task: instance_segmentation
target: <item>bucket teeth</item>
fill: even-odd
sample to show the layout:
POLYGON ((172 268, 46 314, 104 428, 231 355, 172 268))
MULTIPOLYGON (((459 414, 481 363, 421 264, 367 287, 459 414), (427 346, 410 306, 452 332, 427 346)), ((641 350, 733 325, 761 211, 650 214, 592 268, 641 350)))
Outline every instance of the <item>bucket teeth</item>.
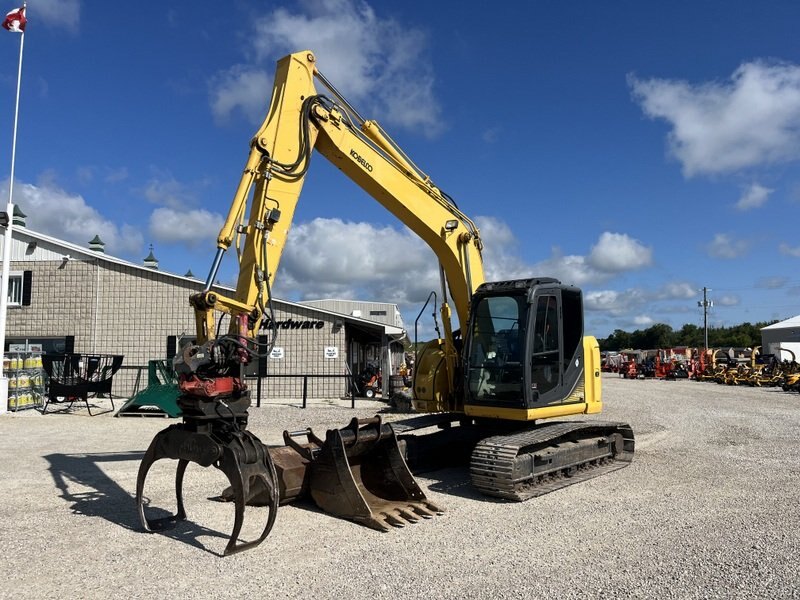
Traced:
POLYGON ((417 514, 426 519, 432 518, 436 514, 431 512, 424 506, 419 504, 416 504, 409 507, 417 514))
POLYGON ((413 512, 409 510, 402 508, 397 508, 397 513, 404 518, 410 523, 417 523, 419 520, 418 516, 413 512))
POLYGON ((442 508, 431 502, 426 500, 423 505, 429 510, 436 515, 441 515, 446 511, 442 508))
POLYGON ((389 512, 384 512, 380 514, 383 516, 385 522, 393 527, 400 528, 404 527, 406 523, 403 520, 389 512))

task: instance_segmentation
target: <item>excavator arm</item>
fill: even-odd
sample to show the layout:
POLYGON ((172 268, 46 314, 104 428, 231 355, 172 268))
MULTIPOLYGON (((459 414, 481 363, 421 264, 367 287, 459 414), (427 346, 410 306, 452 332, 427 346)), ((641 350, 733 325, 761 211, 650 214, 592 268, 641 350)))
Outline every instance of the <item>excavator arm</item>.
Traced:
MULTIPOLYGON (((448 390, 453 388, 458 355, 451 323, 451 302, 461 328, 467 323, 471 295, 484 280, 480 235, 477 226, 396 146, 375 121, 364 120, 318 71, 313 53, 306 51, 287 56, 278 63, 268 114, 251 142, 249 156, 225 222, 217 239, 217 253, 203 292, 192 297, 197 326, 197 345, 214 344, 217 312, 232 316, 228 334, 222 341, 235 340, 235 351, 226 355, 244 363, 253 355, 265 353, 252 345, 269 304, 272 283, 280 261, 313 152, 321 154, 425 241, 439 260, 442 285, 440 310, 444 332, 441 348, 447 367, 448 390), (222 257, 235 244, 239 259, 239 275, 234 296, 229 298, 212 290, 222 257), (334 99, 316 92, 315 79, 321 82, 334 99)), ((195 363, 202 370, 208 363, 195 363)))

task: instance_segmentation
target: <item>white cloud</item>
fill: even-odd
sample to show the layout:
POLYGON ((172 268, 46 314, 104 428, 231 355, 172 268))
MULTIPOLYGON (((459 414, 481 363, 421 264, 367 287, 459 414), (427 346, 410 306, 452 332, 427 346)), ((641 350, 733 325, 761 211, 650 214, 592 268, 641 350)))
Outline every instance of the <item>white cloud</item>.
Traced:
POLYGON ((212 113, 218 122, 225 122, 235 110, 240 110, 248 120, 255 122, 261 121, 266 113, 271 93, 272 83, 270 76, 263 69, 241 65, 237 65, 214 76, 209 83, 212 113))
POLYGON ((746 240, 734 239, 731 235, 722 233, 717 233, 712 240, 706 247, 707 252, 712 258, 729 259, 734 259, 742 256, 749 250, 750 242, 746 240))
POLYGON ((368 223, 345 222, 339 219, 318 218, 306 223, 296 224, 290 232, 276 279, 276 294, 297 295, 302 299, 312 299, 328 297, 347 297, 368 300, 392 301, 406 306, 421 304, 432 290, 439 290, 438 264, 433 254, 423 242, 409 230, 390 227, 378 227, 368 223))
POLYGON ((605 282, 621 272, 637 269, 650 264, 652 260, 652 250, 626 235, 604 232, 592 247, 589 255, 564 255, 559 247, 552 248, 550 257, 533 264, 526 263, 519 255, 519 244, 508 224, 497 218, 481 216, 474 219, 480 230, 484 246, 483 256, 487 281, 535 277, 554 277, 568 284, 580 286, 605 282))
POLYGON ((800 257, 800 246, 793 247, 786 243, 781 243, 779 246, 780 253, 788 256, 800 257))
POLYGON ((636 288, 632 288, 623 291, 609 290, 605 290, 587 291, 584 295, 584 306, 587 311, 605 312, 615 316, 620 316, 628 314, 634 310, 643 306, 648 300, 648 294, 643 290, 636 288))
POLYGON ((755 285, 759 288, 770 289, 779 289, 784 287, 788 282, 790 278, 783 276, 768 276, 759 278, 755 285))
POLYGON ((583 287, 587 285, 603 283, 624 272, 648 266, 652 261, 652 250, 625 234, 604 232, 592 247, 588 256, 572 254, 566 255, 557 247, 551 248, 551 256, 532 265, 525 262, 518 254, 517 241, 508 225, 501 220, 489 217, 479 217, 475 219, 485 244, 484 259, 487 281, 539 276, 554 277, 567 284, 583 287))
MULTIPOLYGON (((87 204, 82 196, 70 194, 48 181, 40 185, 22 183, 15 179, 14 200, 27 215, 26 226, 32 230, 83 246, 87 246, 90 239, 97 235, 106 243, 105 250, 111 254, 117 254, 140 251, 143 245, 141 233, 133 227, 126 225, 119 226, 104 217, 95 209, 87 204)), ((2 185, 7 195, 8 179, 2 185)))
POLYGON ((697 287, 685 282, 672 282, 664 285, 656 295, 656 299, 692 299, 698 295, 698 291, 697 287))
POLYGON ((524 262, 518 253, 519 244, 510 227, 503 221, 494 217, 479 216, 475 218, 475 223, 479 228, 484 247, 483 253, 485 277, 487 281, 497 281, 530 277, 534 275, 532 267, 524 262))
POLYGON ((179 210, 169 207, 159 207, 152 212, 149 222, 149 231, 152 238, 160 242, 169 243, 180 243, 192 247, 211 247, 216 239, 224 220, 222 214, 212 213, 203 209, 185 210, 179 210))
MULTIPOLYGON (((407 228, 379 227, 371 224, 319 218, 307 223, 296 224, 290 233, 281 264, 281 273, 275 284, 285 293, 294 293, 305 299, 336 295, 376 299, 395 298, 397 302, 422 302, 431 290, 438 290, 438 262, 428 247, 407 228), (382 252, 374 252, 379 246, 382 252)), ((508 225, 499 219, 479 216, 476 220, 484 243, 484 268, 487 281, 550 275, 575 285, 608 280, 612 275, 589 266, 584 256, 564 256, 556 249, 551 257, 532 265, 527 263, 517 254, 518 242, 508 225)))
POLYGON ((599 290, 597 291, 591 291, 586 293, 584 299, 585 308, 588 310, 613 312, 620 309, 622 305, 620 301, 621 296, 621 292, 610 290, 599 290))
POLYGON ((196 193, 185 184, 174 179, 171 175, 165 174, 158 174, 148 181, 143 191, 145 198, 152 203, 166 206, 176 210, 182 210, 196 202, 196 193))
POLYGON ((80 10, 81 8, 79 0, 37 0, 27 7, 26 15, 29 18, 47 25, 65 29, 74 32, 78 31, 80 20, 80 10))
POLYGON ((587 264, 586 257, 579 255, 563 255, 559 247, 552 247, 550 258, 535 263, 528 272, 534 276, 554 277, 567 284, 582 287, 588 284, 604 282, 610 278, 609 274, 596 270, 587 264))
MULTIPOLYGON (((368 223, 319 218, 306 223, 296 223, 290 232, 276 279, 275 292, 277 296, 302 300, 329 297, 342 297, 396 302, 405 313, 405 319, 408 326, 432 290, 439 292, 438 261, 429 248, 411 231, 403 227, 384 227, 368 223)), ((565 283, 583 287, 608 281, 619 273, 596 268, 582 255, 564 255, 556 248, 550 257, 535 264, 528 263, 518 253, 519 243, 509 225, 497 218, 475 217, 484 243, 484 268, 487 281, 535 277, 556 277, 565 283)), ((689 283, 674 282, 653 293, 642 289, 584 291, 585 310, 623 318, 639 311, 653 299, 685 299, 697 293, 689 283)), ((616 259, 602 263, 617 268, 638 268, 642 260, 616 259)), ((597 258, 605 255, 601 251, 611 236, 599 236, 597 258)), ((622 235, 623 245, 638 248, 640 244, 622 235)))
POLYGON ((745 190, 740 198, 735 205, 737 210, 744 211, 755 208, 761 207, 767 200, 769 196, 774 190, 764 187, 757 183, 753 183, 745 190))
MULTIPOLYGON (((305 1, 301 0, 293 7, 297 12, 281 8, 256 20, 255 27, 257 34, 254 39, 253 47, 259 60, 273 62, 284 54, 302 49, 308 49, 315 53, 320 62, 319 67, 340 91, 355 98, 364 98, 374 86, 372 82, 383 55, 391 52, 391 47, 382 48, 380 36, 382 30, 388 34, 394 34, 391 29, 398 26, 393 22, 380 20, 368 3, 357 0, 321 0, 305 1)), ((387 44, 391 44, 392 39, 386 39, 387 44)), ((412 36, 419 34, 412 29, 412 36)))
POLYGON ((105 172, 104 181, 108 183, 117 183, 124 180, 128 178, 129 174, 127 167, 121 167, 117 168, 107 168, 105 172))
POLYGON ((633 324, 640 327, 648 327, 655 322, 652 318, 646 315, 636 315, 632 320, 633 324))
MULTIPOLYGON (((291 9, 279 8, 254 20, 254 35, 248 36, 255 63, 271 67, 284 54, 303 49, 315 51, 320 70, 350 101, 390 124, 411 129, 420 129, 432 136, 441 130, 441 108, 434 94, 434 77, 427 51, 427 36, 419 29, 379 17, 367 3, 359 0, 304 0, 291 9)), ((212 107, 217 118, 225 118, 234 108, 241 108, 252 118, 265 115, 271 85, 263 71, 254 66, 238 65, 212 79, 212 107)))
POLYGON ((689 313, 696 314, 698 309, 695 303, 689 303, 687 304, 674 304, 658 305, 650 308, 651 311, 659 315, 661 319, 666 318, 662 315, 672 314, 681 315, 689 313))
POLYGON ((591 249, 588 259, 589 265, 604 272, 615 273, 638 269, 652 264, 652 249, 645 246, 641 243, 625 234, 603 232, 598 241, 591 249))
POLYGON ((211 247, 216 239, 223 224, 225 216, 205 209, 195 208, 197 201, 197 190, 207 185, 207 180, 199 179, 188 185, 175 179, 172 175, 156 170, 153 177, 149 180, 141 192, 148 201, 159 206, 150 215, 148 229, 151 238, 157 241, 172 244, 182 244, 190 248, 195 248, 204 246, 211 247))
POLYGON ((640 80, 633 76, 628 77, 634 97, 648 117, 664 119, 672 126, 668 138, 670 152, 680 161, 686 176, 731 172, 763 164, 794 160, 800 156, 800 67, 792 64, 755 61, 740 65, 728 81, 692 84, 685 81, 658 79, 640 80))
POLYGON ((105 183, 117 183, 128 178, 129 173, 126 167, 113 168, 107 167, 100 168, 91 165, 87 165, 76 168, 76 176, 81 183, 88 184, 93 182, 96 178, 99 171, 102 175, 102 178, 105 183))
POLYGON ((714 300, 715 304, 719 306, 736 306, 740 304, 740 298, 736 295, 723 295, 714 300))
MULTIPOLYGON (((673 305, 667 304, 654 309, 651 303, 667 300, 685 301, 696 297, 698 293, 696 287, 684 282, 675 282, 667 284, 656 290, 649 290, 642 288, 630 288, 623 290, 589 290, 584 293, 584 307, 586 311, 604 313, 619 319, 626 319, 629 325, 639 326, 651 324, 655 321, 639 322, 630 316, 646 307, 651 311, 659 314, 668 313, 685 313, 691 310, 691 306, 686 306, 684 302, 673 305)), ((650 317, 640 316, 639 319, 650 319, 650 317)))

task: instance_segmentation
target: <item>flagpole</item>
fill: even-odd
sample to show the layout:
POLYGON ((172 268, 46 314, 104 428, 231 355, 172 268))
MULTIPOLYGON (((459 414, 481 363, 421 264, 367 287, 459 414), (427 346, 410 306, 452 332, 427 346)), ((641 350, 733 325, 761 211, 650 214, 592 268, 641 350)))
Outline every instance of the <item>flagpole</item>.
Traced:
MULTIPOLYGON (((15 168, 16 145, 18 124, 24 38, 24 30, 20 36, 20 44, 18 74, 12 144, 11 165, 11 170, 9 182, 9 193, 6 211, 8 222, 5 232, 3 244, 2 267, 2 275, 0 279, 0 354, 4 359, 6 330, 11 253, 14 205, 13 200, 13 191, 15 168)), ((6 413, 8 409, 8 378, 3 369, 3 362, 0 358, 0 414, 6 413)))

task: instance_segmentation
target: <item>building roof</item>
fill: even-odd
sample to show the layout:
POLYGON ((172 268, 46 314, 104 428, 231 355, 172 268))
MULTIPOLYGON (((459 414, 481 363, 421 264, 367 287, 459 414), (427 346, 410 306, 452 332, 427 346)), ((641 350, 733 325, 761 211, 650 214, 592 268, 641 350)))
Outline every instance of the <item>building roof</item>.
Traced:
MULTIPOLYGON (((191 282, 194 286, 200 283, 198 279, 151 268, 140 264, 134 263, 69 242, 43 234, 22 226, 14 226, 12 233, 12 242, 19 241, 21 247, 17 252, 12 246, 11 261, 28 261, 32 260, 24 248, 32 241, 41 242, 40 246, 50 246, 36 249, 45 255, 39 260, 62 260, 66 255, 75 260, 97 261, 119 265, 141 272, 143 276, 151 276, 157 274, 162 277, 191 282)), ((371 320, 340 313, 315 306, 274 298, 275 302, 294 308, 311 309, 319 313, 342 318, 345 322, 357 324, 369 329, 380 330, 388 336, 400 339, 406 334, 404 329, 371 320)), ((232 286, 216 285, 213 287, 230 292, 236 291, 232 286)), ((0 240, 4 237, 6 229, 0 228, 0 240)), ((4 245, 0 244, 0 256, 4 245)))
POLYGON ((760 330, 773 330, 789 328, 793 328, 800 327, 800 315, 798 315, 788 319, 765 327, 760 330))

